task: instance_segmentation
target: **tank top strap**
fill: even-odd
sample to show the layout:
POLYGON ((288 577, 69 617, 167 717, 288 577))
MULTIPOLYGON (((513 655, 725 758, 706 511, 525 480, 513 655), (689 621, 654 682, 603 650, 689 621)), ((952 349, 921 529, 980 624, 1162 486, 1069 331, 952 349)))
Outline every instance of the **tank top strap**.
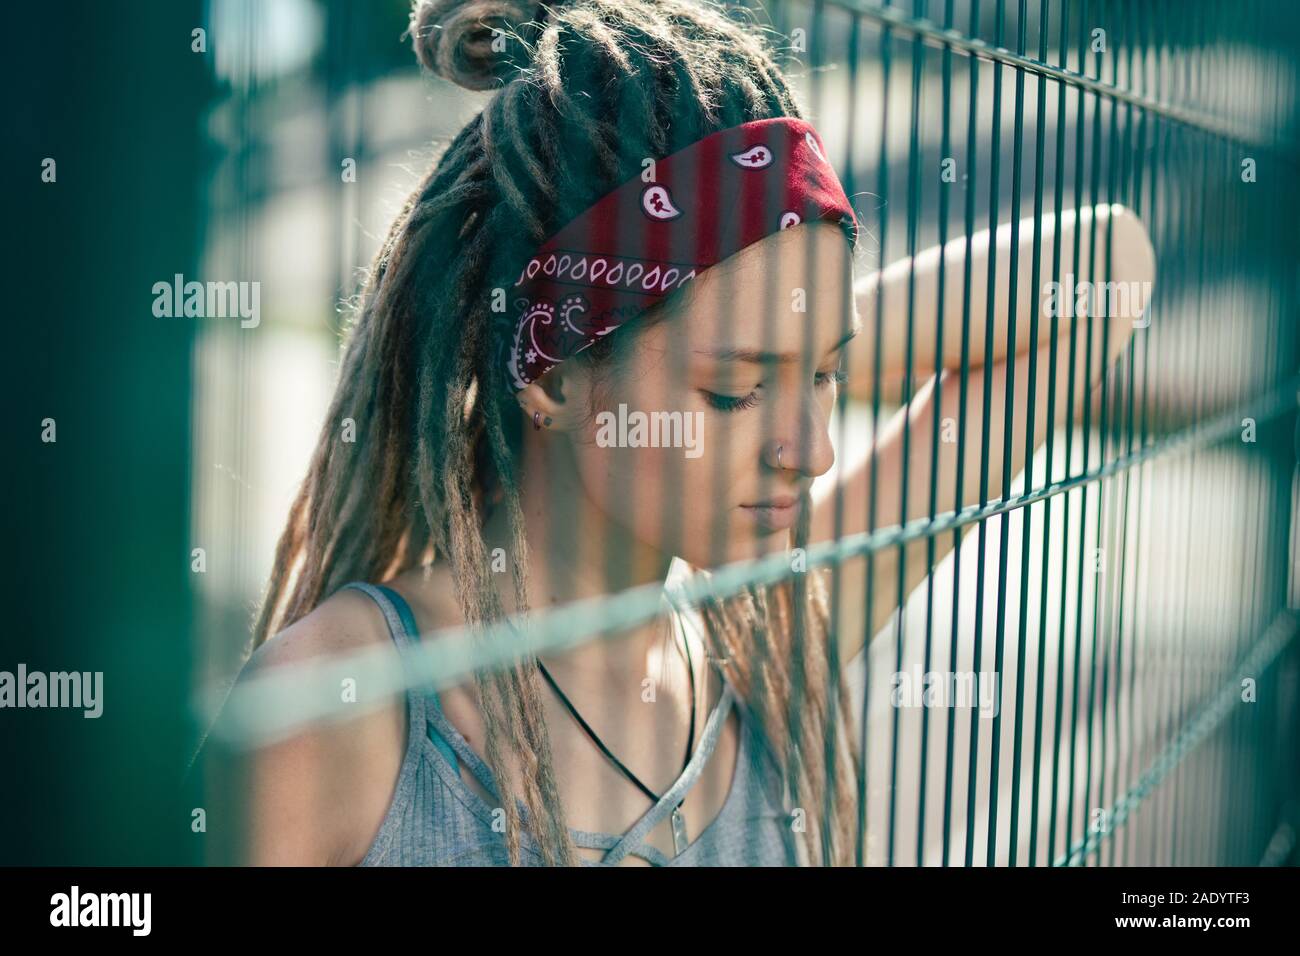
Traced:
MULTIPOLYGON (((405 665, 408 651, 419 645, 419 631, 409 605, 401 595, 386 586, 357 581, 343 586, 362 591, 372 598, 384 614, 391 636, 405 665)), ((440 715, 441 710, 436 693, 412 689, 407 693, 410 733, 429 733, 430 738, 458 775, 459 767, 455 751, 445 739, 430 727, 426 707, 426 699, 440 715)))
MULTIPOLYGON (((715 664, 714 669, 732 695, 742 728, 741 747, 747 751, 749 758, 759 764, 762 772, 758 775, 771 798, 782 806, 789 806, 791 802, 789 783, 779 769, 780 765, 770 740, 764 731, 762 722, 731 678, 728 664, 715 664)), ((676 611, 685 627, 693 632, 702 646, 709 647, 709 641, 705 633, 705 623, 697 605, 673 602, 667 598, 667 583, 680 582, 696 572, 678 558, 674 558, 666 584, 665 599, 676 611)))
MULTIPOLYGON (((615 865, 631 852, 641 855, 651 848, 643 842, 646 836, 675 809, 698 779, 713 753, 719 737, 735 703, 732 686, 728 683, 707 722, 698 747, 693 754, 686 768, 670 788, 662 794, 660 800, 652 807, 612 846, 602 862, 615 865)), ((737 763, 737 774, 744 774, 743 762, 746 755, 739 753, 737 763)))

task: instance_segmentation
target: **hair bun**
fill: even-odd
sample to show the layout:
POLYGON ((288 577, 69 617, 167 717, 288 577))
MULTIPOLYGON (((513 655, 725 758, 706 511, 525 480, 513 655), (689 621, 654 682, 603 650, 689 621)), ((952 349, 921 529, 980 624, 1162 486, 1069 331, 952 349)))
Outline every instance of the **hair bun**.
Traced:
POLYGON ((531 0, 415 0, 411 13, 409 30, 416 55, 425 68, 463 87, 474 90, 496 89, 531 59, 518 35, 527 36, 524 25, 541 21, 546 12, 541 3, 531 0))

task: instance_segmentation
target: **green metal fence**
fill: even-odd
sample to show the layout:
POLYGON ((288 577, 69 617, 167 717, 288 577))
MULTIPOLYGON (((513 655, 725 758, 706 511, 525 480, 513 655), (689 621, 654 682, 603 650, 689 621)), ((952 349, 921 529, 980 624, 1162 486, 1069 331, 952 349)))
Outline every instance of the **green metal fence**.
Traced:
MULTIPOLYGON (((948 478, 931 468, 923 517, 884 527, 872 484, 869 529, 810 546, 805 566, 832 568, 832 589, 860 589, 868 604, 899 608, 852 671, 862 768, 858 861, 894 865, 1248 865, 1293 862, 1297 808, 1296 586, 1294 579, 1297 222, 1296 71, 1300 18, 1286 2, 866 2, 862 0, 764 5, 805 97, 870 237, 868 270, 1005 223, 1030 223, 1115 202, 1144 221, 1156 253, 1158 282, 1129 344, 1101 380, 1099 401, 1071 406, 1040 448, 1031 439, 1037 366, 1029 364, 1028 407, 1013 407, 1015 391, 967 393, 966 369, 934 386, 961 390, 958 459, 963 461, 968 422, 1005 401, 1004 447, 1025 446, 1025 475, 981 469, 979 501, 954 500, 948 478), (954 707, 905 709, 890 700, 890 677, 910 673, 993 674, 999 704, 992 719, 954 707), (929 571, 919 589, 880 593, 867 557, 924 550, 929 571), (954 542, 948 558, 935 560, 938 540, 954 542)), ((345 674, 390 687, 443 686, 517 656, 517 632, 506 622, 473 639, 466 629, 423 643, 413 670, 397 671, 381 653, 338 661, 313 675, 326 687, 345 674)), ((924 376, 914 372, 910 330, 926 322, 963 347, 992 335, 993 324, 971 328, 971 274, 945 275, 941 259, 938 288, 962 289, 964 322, 944 329, 944 316, 908 310, 907 367, 898 395, 837 401, 837 445, 862 444, 874 471, 883 424, 923 389, 924 376)), ((611 637, 660 614, 661 586, 652 584, 559 608, 529 623, 537 651, 611 637)), ((985 303, 1010 315, 1007 343, 1045 282, 1086 274, 1109 280, 1109 229, 1033 247, 1029 289, 1019 287, 1017 224, 1012 230, 1009 300, 985 303)), ((224 728, 234 739, 261 740, 333 711, 302 672, 269 676, 241 690, 245 723, 224 728)), ((681 587, 680 599, 692 604, 798 574, 785 553, 729 565, 681 587)), ((1052 376, 1058 352, 1100 374, 1089 323, 1050 334, 1052 376)), ((904 425, 901 488, 909 495, 909 447, 938 449, 944 421, 923 430, 904 425)), ((882 337, 883 295, 864 333, 882 337)), ((1030 308, 1030 340, 1040 339, 1042 315, 1030 308)))
MULTIPOLYGON (((1296 626, 1288 593, 1288 535, 1294 458, 1287 434, 1296 401, 1294 111, 1284 65, 1297 37, 1294 12, 1280 4, 1156 3, 837 3, 783 6, 786 23, 849 14, 849 50, 838 65, 851 73, 870 58, 880 62, 879 114, 902 107, 911 122, 904 163, 884 132, 875 169, 857 174, 863 158, 850 151, 851 172, 880 193, 882 262, 917 251, 917 234, 931 231, 938 241, 1002 221, 1101 202, 1121 202, 1138 211, 1152 232, 1161 276, 1143 328, 1104 381, 1100 419, 1084 414, 1060 467, 1047 438, 1048 475, 1013 490, 1011 473, 988 477, 990 503, 973 513, 944 515, 914 533, 919 541, 968 520, 980 522, 978 574, 998 580, 975 593, 974 658, 1015 672, 1005 718, 994 719, 987 763, 969 759, 967 778, 944 781, 941 813, 920 808, 913 843, 896 838, 897 803, 929 799, 926 748, 954 744, 951 713, 944 741, 920 733, 919 771, 900 773, 896 709, 889 772, 888 863, 924 861, 927 825, 941 826, 943 863, 1253 863, 1287 857, 1294 828, 1295 736, 1294 656, 1282 667, 1296 626), (945 157, 956 157, 971 177, 962 197, 932 175, 945 157), (1008 561, 1028 562, 1039 535, 1043 566, 1036 589, 1025 566, 1009 585, 1008 561), (965 791, 966 838, 951 838, 953 790, 965 791), (1096 529, 1049 559, 1052 535, 1069 537, 1071 524, 1096 529), (1258 680, 1265 708, 1241 705, 1243 679, 1258 680), (1044 672, 1054 669, 1067 686, 1045 697, 1044 672), (1052 581, 1075 595, 1048 608, 1052 581), (1017 512, 986 537, 987 515, 1017 512), (1268 186, 1251 175, 1263 163, 1275 170, 1268 186), (996 600, 996 616, 986 624, 979 603, 996 600), (1027 655, 1027 633, 1046 643, 1027 655), (979 828, 976 792, 987 789, 979 828), (1252 421, 1271 436, 1247 435, 1252 421)), ((1032 266, 1034 278, 1080 272, 1078 244, 1032 266)), ((931 630, 961 627, 955 601, 951 621, 924 614, 928 672, 931 630)), ((979 722, 972 717, 968 748, 978 751, 979 722)), ((904 662, 900 635, 894 667, 904 662)))

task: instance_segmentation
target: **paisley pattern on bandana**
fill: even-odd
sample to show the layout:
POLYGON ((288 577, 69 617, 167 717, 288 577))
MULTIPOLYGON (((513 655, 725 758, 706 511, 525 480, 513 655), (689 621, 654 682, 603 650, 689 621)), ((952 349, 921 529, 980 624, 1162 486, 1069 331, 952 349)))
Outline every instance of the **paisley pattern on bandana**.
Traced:
POLYGON ((553 367, 672 294, 708 268, 766 236, 802 223, 826 220, 838 223, 852 243, 858 230, 854 212, 812 126, 803 120, 786 117, 751 122, 714 133, 667 157, 656 160, 648 172, 609 193, 550 238, 523 267, 511 290, 513 334, 506 346, 505 362, 512 389, 518 392, 553 367))

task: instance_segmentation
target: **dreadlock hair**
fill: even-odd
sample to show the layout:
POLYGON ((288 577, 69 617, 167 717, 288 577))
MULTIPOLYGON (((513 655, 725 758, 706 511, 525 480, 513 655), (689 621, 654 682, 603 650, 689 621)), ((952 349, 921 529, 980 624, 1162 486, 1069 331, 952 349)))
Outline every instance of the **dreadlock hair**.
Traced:
MULTIPOLYGON (((517 476, 523 414, 510 397, 498 349, 507 319, 491 309, 491 297, 547 237, 605 194, 640 172, 642 157, 668 155, 713 132, 757 119, 802 115, 761 34, 706 0, 583 0, 547 5, 511 0, 424 0, 413 7, 409 35, 424 67, 469 89, 498 91, 452 142, 410 195, 376 256, 348 329, 338 384, 305 477, 277 545, 274 566, 253 632, 254 649, 351 580, 382 580, 431 559, 448 561, 464 622, 473 629, 505 615, 492 579, 482 528, 491 509, 505 507, 514 543, 512 582, 516 609, 528 610, 527 547, 517 476), (339 431, 350 417, 356 440, 340 442, 339 431)), ((857 818, 856 759, 850 746, 847 691, 832 673, 825 580, 813 572, 702 605, 711 653, 723 661, 783 772, 787 799, 803 813, 801 863, 851 863, 857 818)), ((506 746, 522 767, 527 826, 547 865, 578 863, 559 799, 535 666, 531 661, 474 677, 486 729, 486 761, 504 791, 506 746)), ((521 821, 514 795, 503 793, 509 861, 520 863, 521 821)), ((652 321, 644 316, 580 355, 584 362, 604 362, 625 329, 652 321)), ((795 543, 807 543, 809 502, 805 501, 795 543)))

